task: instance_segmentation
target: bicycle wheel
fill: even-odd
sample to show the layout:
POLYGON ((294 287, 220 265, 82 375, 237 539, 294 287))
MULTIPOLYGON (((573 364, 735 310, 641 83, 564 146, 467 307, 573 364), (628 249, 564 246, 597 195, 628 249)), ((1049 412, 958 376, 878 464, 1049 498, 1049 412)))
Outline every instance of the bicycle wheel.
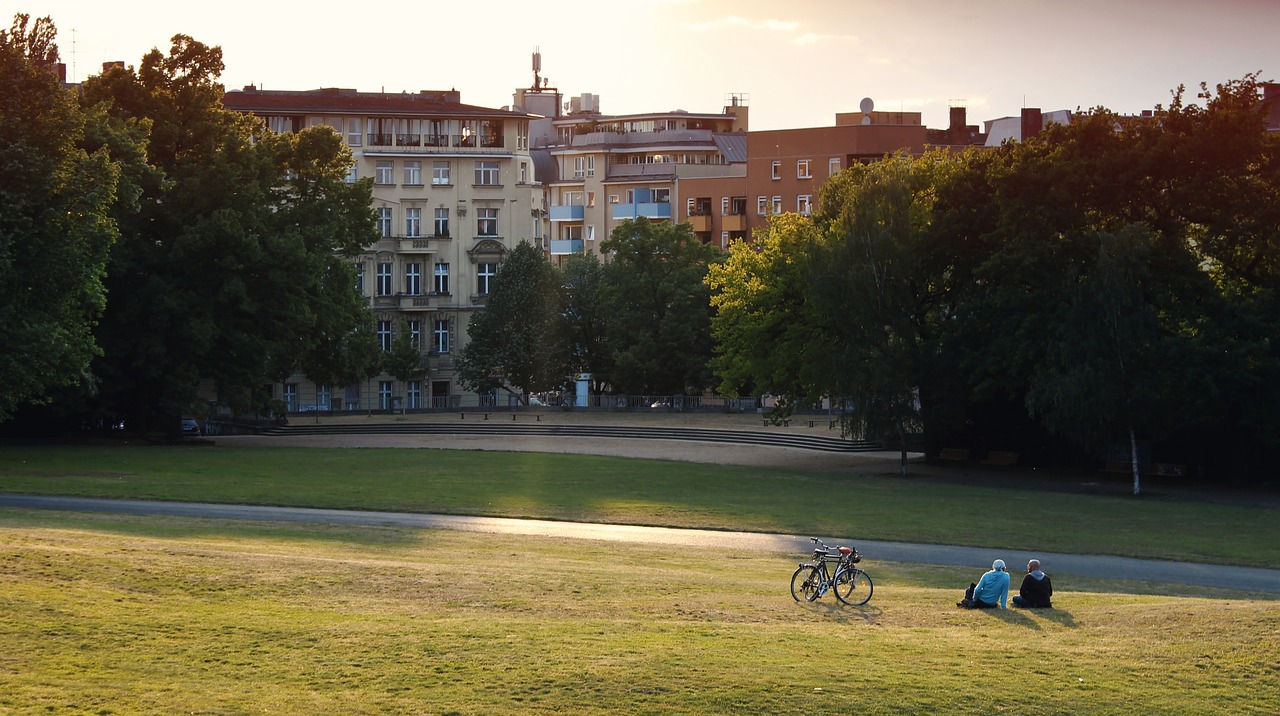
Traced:
POLYGON ((821 581, 818 568, 808 565, 802 565, 794 572, 791 582, 791 592, 795 601, 814 601, 818 596, 821 581))
POLYGON ((851 568, 841 571, 835 578, 835 594, 841 602, 851 605, 863 605, 869 601, 873 592, 873 582, 867 573, 857 568, 851 568))

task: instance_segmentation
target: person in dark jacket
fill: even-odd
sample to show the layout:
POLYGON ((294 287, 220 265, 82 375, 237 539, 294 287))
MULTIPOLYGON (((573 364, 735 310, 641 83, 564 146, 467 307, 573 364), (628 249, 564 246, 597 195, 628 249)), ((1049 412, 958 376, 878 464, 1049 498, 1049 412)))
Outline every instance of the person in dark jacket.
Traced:
POLYGON ((1020 587, 1019 594, 1011 598, 1015 606, 1025 608, 1052 608, 1051 597, 1053 593, 1051 581, 1048 575, 1042 571, 1040 560, 1033 559, 1028 562, 1027 573, 1020 587))

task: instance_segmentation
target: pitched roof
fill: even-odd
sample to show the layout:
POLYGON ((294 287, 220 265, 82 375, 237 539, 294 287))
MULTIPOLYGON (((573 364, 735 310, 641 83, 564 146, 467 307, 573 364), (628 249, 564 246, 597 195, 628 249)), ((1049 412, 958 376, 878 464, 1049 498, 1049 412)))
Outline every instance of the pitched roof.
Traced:
POLYGON ((717 133, 713 137, 718 149, 729 163, 743 163, 747 161, 747 135, 743 133, 717 133))
POLYGON ((454 90, 444 91, 422 91, 414 94, 406 93, 360 92, 349 89, 328 88, 301 91, 283 90, 264 90, 249 87, 224 93, 223 105, 229 109, 260 114, 370 114, 416 116, 430 115, 516 117, 529 117, 524 113, 468 105, 460 102, 460 93, 454 90))

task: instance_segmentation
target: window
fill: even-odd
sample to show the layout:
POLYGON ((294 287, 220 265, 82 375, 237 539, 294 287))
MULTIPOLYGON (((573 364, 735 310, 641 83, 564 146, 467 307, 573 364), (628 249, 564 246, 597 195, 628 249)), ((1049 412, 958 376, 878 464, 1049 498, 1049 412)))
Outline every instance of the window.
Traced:
POLYGON ((477 208, 477 236, 498 236, 498 208, 477 208))
POLYGON ((408 381, 406 385, 407 409, 416 409, 424 407, 422 403, 422 385, 421 381, 408 381))
POLYGON ((421 208, 405 208, 405 219, 406 223, 405 232, 405 237, 417 237, 421 236, 421 208))
POLYGON ((434 323, 431 350, 437 353, 449 353, 449 326, 447 320, 436 320, 434 323))
POLYGON ((721 215, 730 215, 730 201, 729 197, 722 197, 721 204, 721 215))
POLYGON ((285 383, 283 386, 283 400, 286 405, 286 412, 296 412, 299 410, 298 399, 298 387, 296 383, 285 383))
POLYGON ((655 203, 669 203, 670 199, 670 189, 664 188, 653 189, 652 196, 652 201, 655 203))
POLYGON ((475 184, 482 186, 495 186, 499 185, 499 165, 497 161, 477 161, 475 164, 475 184))
POLYGON ((382 296, 387 296, 392 295, 392 263, 379 263, 377 267, 377 295, 382 296))
POLYGON ((449 237, 449 212, 448 208, 441 207, 435 209, 434 216, 434 235, 437 237, 449 237))
POLYGON ((367 125, 368 144, 371 146, 392 146, 393 142, 394 124, 394 120, 390 118, 368 118, 367 125))
POLYGON ((406 263, 405 293, 409 295, 421 295, 422 264, 417 262, 406 263))
POLYGON ((811 178, 810 167, 810 160, 808 159, 797 160, 797 178, 804 179, 811 178))
POLYGON ((529 122, 521 121, 517 123, 517 149, 529 149, 529 122))
POLYGON ((686 206, 686 215, 691 216, 697 215, 697 200, 693 198, 688 198, 686 206))
POLYGON ((377 335, 380 347, 384 351, 390 351, 392 348, 392 321, 388 320, 378 320, 377 335))
POLYGON ((354 162, 349 169, 345 178, 345 182, 349 184, 354 184, 358 179, 358 166, 354 162))
POLYGON ((589 225, 586 225, 587 234, 586 239, 589 241, 594 241, 596 238, 596 233, 595 231, 596 227, 593 223, 589 225))
POLYGON ((433 289, 436 293, 444 295, 449 294, 449 264, 444 262, 437 262, 434 267, 434 280, 433 289))
POLYGON ((361 118, 347 118, 346 122, 347 134, 347 144, 350 146, 361 146, 363 137, 362 126, 363 122, 361 118))
POLYGON ((422 185, 421 161, 406 161, 404 165, 404 185, 422 185))
POLYGON ((776 215, 782 213, 782 200, 780 196, 773 196, 771 200, 771 213, 776 215))
POLYGON ((316 384, 316 406, 317 410, 330 410, 331 395, 329 386, 321 384, 316 384))
POLYGON ((806 216, 810 215, 811 211, 811 195, 800 195, 797 199, 797 212, 806 216))
POLYGON ((396 127, 396 144, 399 146, 421 146, 421 141, 423 120, 419 119, 398 119, 396 127))
POLYGON ((478 265, 477 278, 477 292, 481 295, 486 295, 490 292, 493 280, 496 275, 497 269, 497 263, 481 263, 478 265))
POLYGON ((771 173, 771 177, 773 180, 777 180, 781 179, 781 161, 776 160, 772 162, 771 173))
POLYGON ((562 228, 562 236, 564 241, 574 241, 582 239, 584 227, 581 225, 564 225, 562 228))
POLYGON ((573 178, 578 179, 584 178, 585 174, 585 157, 579 156, 574 158, 574 163, 573 178))
POLYGON ((420 320, 409 320, 407 323, 410 339, 413 345, 420 348, 422 344, 421 342, 422 336, 422 324, 420 320))
POLYGON ((482 147, 493 148, 500 148, 505 147, 505 124, 503 120, 485 120, 480 122, 480 141, 482 147))
POLYGON ((451 185, 451 166, 449 161, 434 161, 433 166, 432 186, 451 185))
POLYGON ((757 214, 762 216, 768 214, 768 199, 764 196, 759 196, 757 200, 757 214))
POLYGON ((730 212, 729 210, 730 215, 746 215, 746 197, 731 197, 730 212))
POLYGON ((522 184, 528 183, 528 163, 522 160, 519 164, 519 183, 522 184))
POLYGON ((392 209, 388 207, 382 207, 377 209, 377 226, 380 237, 390 237, 392 232, 392 209))
POLYGON ((356 285, 357 291, 363 294, 364 290, 364 284, 365 266, 361 261, 354 264, 356 273, 356 285))
POLYGON ((830 158, 828 164, 828 175, 833 176, 841 171, 841 160, 838 158, 830 158))
POLYGON ((586 156, 585 159, 586 172, 586 176, 591 177, 595 175, 595 167, 594 156, 586 156))
POLYGON ((380 160, 376 162, 375 177, 375 184, 382 185, 389 185, 394 183, 393 175, 394 171, 393 162, 385 160, 380 160))
POLYGON ((389 410, 392 406, 392 381, 380 381, 378 390, 379 396, 379 409, 384 410, 389 410))

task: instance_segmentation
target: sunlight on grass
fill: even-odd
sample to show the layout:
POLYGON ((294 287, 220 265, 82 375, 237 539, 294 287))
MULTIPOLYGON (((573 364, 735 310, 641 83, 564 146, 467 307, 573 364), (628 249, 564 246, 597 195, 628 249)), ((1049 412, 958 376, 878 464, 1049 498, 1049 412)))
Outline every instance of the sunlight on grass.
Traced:
POLYGON ((1259 596, 1172 585, 1155 595, 1123 582, 1059 583, 1055 610, 972 612, 953 607, 969 570, 871 562, 876 597, 864 608, 842 607, 829 597, 812 604, 795 604, 786 587, 797 556, 630 546, 579 540, 504 537, 462 532, 0 510, 0 644, 0 711, 292 713, 822 713, 855 711, 859 713, 1128 713, 1135 709, 1163 713, 1269 713, 1280 698, 1280 601, 1259 596))

